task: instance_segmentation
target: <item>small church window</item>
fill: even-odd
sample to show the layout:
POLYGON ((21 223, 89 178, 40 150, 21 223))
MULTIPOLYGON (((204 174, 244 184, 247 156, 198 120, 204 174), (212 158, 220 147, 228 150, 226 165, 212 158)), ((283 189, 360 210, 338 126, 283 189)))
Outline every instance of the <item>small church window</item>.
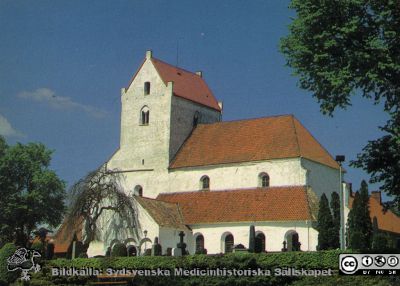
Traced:
POLYGON ((259 187, 269 187, 270 185, 270 178, 268 174, 263 172, 259 174, 259 187))
POLYGON ((204 176, 200 179, 201 189, 204 190, 208 190, 210 187, 210 180, 208 176, 204 176))
POLYGON ((256 235, 255 240, 255 253, 260 253, 265 252, 265 235, 261 232, 260 232, 256 235))
POLYGON ((231 253, 233 248, 234 242, 234 238, 232 234, 228 234, 225 238, 225 253, 231 253))
POLYGON ((145 82, 144 85, 144 95, 149 95, 150 93, 150 82, 145 82))
POLYGON ((141 125, 148 125, 149 123, 149 114, 150 112, 148 107, 146 106, 142 108, 141 113, 141 120, 140 118, 141 125))
POLYGON ((204 251, 204 236, 201 234, 199 234, 196 238, 196 242, 195 249, 196 253, 200 253, 203 249, 204 251))
POLYGON ((194 116, 193 119, 193 126, 194 128, 197 127, 198 123, 199 123, 199 119, 200 115, 198 111, 196 111, 194 116))
POLYGON ((135 185, 134 191, 134 195, 142 197, 143 195, 143 190, 142 186, 138 185, 136 187, 135 185))

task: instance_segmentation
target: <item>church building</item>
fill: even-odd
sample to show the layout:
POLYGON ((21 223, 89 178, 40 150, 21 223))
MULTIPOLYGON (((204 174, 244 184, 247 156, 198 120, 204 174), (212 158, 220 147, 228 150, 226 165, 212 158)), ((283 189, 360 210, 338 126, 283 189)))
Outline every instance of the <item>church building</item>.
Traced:
POLYGON ((185 233, 184 240, 191 255, 206 248, 208 254, 231 252, 235 245, 249 246, 249 229, 251 225, 255 226, 257 247, 259 251, 275 252, 283 249, 309 251, 316 250, 319 235, 315 228, 319 198, 324 192, 329 199, 332 192, 339 192, 340 169, 338 164, 327 151, 293 115, 285 115, 233 121, 222 121, 223 104, 217 100, 206 83, 201 72, 190 72, 154 58, 151 51, 147 51, 144 60, 126 88, 121 89, 121 123, 120 146, 105 164, 108 171, 122 173, 124 191, 134 199, 138 214, 140 238, 127 237, 123 232, 115 232, 111 235, 102 234, 98 241, 93 241, 88 250, 89 256, 102 255, 117 242, 125 243, 131 250, 133 254, 142 255, 151 247, 156 236, 162 247, 163 254, 169 253, 179 242, 181 232, 185 233))

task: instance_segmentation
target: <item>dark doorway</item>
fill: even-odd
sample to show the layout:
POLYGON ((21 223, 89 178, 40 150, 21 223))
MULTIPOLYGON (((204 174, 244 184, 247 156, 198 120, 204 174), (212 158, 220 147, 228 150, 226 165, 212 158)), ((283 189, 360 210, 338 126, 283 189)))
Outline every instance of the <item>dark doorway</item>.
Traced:
POLYGON ((233 248, 234 243, 234 239, 232 234, 228 234, 225 238, 225 253, 231 253, 233 248))

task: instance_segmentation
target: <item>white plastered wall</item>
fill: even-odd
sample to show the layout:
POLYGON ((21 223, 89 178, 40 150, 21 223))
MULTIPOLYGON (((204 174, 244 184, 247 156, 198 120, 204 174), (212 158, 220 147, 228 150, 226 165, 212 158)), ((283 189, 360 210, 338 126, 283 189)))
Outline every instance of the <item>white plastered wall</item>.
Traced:
POLYGON ((299 240, 301 244, 301 250, 306 251, 308 250, 313 251, 315 250, 318 242, 318 232, 312 228, 310 222, 300 221, 292 221, 288 222, 264 222, 242 223, 225 223, 215 224, 191 225, 193 236, 192 242, 189 248, 191 255, 195 252, 195 238, 198 234, 202 234, 204 237, 204 246, 207 250, 208 254, 223 253, 224 251, 224 245, 223 238, 226 233, 231 233, 234 238, 234 244, 243 244, 247 249, 249 245, 249 231, 250 225, 254 225, 256 232, 262 232, 266 238, 266 251, 281 251, 285 239, 285 235, 288 231, 293 230, 299 234, 299 240))

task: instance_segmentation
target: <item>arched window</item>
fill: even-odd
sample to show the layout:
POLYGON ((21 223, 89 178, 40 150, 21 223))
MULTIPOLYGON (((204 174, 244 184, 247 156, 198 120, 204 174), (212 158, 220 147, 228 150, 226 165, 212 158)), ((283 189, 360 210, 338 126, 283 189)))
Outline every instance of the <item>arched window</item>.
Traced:
POLYGON ((285 239, 287 251, 300 251, 301 244, 299 240, 299 236, 297 232, 294 230, 289 230, 285 235, 285 239))
POLYGON ((134 195, 142 197, 143 195, 143 190, 142 186, 138 185, 136 187, 135 185, 134 191, 134 195))
POLYGON ((138 255, 137 251, 138 253, 136 246, 132 245, 128 245, 127 248, 127 252, 128 256, 136 256, 138 255))
POLYGON ((148 125, 149 123, 149 108, 146 106, 144 106, 141 110, 140 117, 140 121, 141 125, 148 125))
POLYGON ((231 253, 233 248, 234 242, 234 238, 232 234, 228 234, 227 236, 226 234, 225 241, 225 253, 231 253))
POLYGON ((258 253, 265 252, 265 235, 261 232, 260 232, 256 234, 255 239, 255 253, 258 253))
POLYGON ((198 124, 200 119, 200 115, 198 111, 196 111, 193 118, 193 127, 195 128, 198 124))
POLYGON ((259 187, 269 187, 270 185, 270 178, 268 174, 264 172, 259 174, 259 187))
POLYGON ((144 85, 144 95, 149 95, 150 93, 150 82, 145 82, 144 85))
POLYGON ((200 234, 196 237, 195 252, 197 253, 201 253, 202 250, 204 250, 204 236, 201 234, 200 234))
POLYGON ((203 190, 209 190, 210 186, 210 181, 209 177, 205 175, 206 176, 201 177, 200 182, 200 188, 203 190))

